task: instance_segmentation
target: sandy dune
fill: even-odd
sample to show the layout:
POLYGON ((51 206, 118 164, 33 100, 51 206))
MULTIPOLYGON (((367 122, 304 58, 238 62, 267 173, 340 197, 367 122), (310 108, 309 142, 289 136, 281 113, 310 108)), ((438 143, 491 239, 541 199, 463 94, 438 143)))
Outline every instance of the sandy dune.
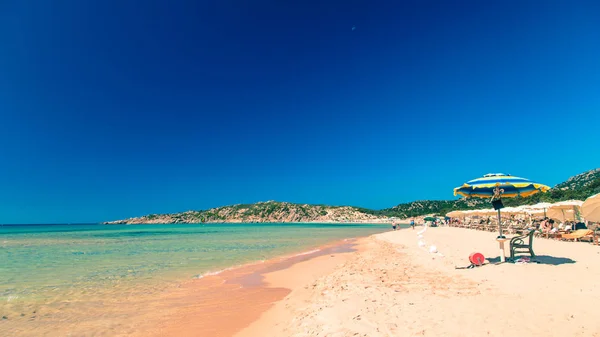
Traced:
POLYGON ((299 279, 293 275, 304 275, 301 282, 287 283, 294 290, 258 320, 235 336, 237 337, 260 336, 370 336, 600 336, 600 321, 596 312, 600 301, 600 247, 584 243, 559 242, 545 239, 535 239, 534 248, 542 263, 487 265, 474 269, 455 269, 455 266, 468 266, 467 256, 477 250, 495 262, 499 255, 494 233, 454 228, 429 228, 423 235, 427 246, 436 245, 441 254, 431 254, 427 249, 418 246, 417 228, 381 234, 360 240, 360 251, 349 254, 326 275, 311 279, 305 275, 325 258, 303 262, 286 269, 267 275, 266 280, 273 286, 286 286, 286 280, 299 279))

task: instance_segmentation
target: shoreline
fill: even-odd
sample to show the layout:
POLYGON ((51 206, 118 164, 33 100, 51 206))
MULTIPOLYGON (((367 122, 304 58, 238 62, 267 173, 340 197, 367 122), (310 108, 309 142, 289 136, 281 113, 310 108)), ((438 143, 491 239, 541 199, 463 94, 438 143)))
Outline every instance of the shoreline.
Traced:
MULTIPOLYGON (((222 221, 214 222, 192 222, 170 223, 117 223, 105 222, 90 224, 93 225, 201 225, 230 224, 234 225, 251 224, 273 225, 280 224, 327 224, 342 225, 347 224, 366 225, 373 224, 371 225, 391 224, 395 222, 402 225, 408 225, 409 221, 405 219, 400 220, 394 219, 382 219, 379 221, 351 221, 347 222, 325 221, 296 222, 288 221, 290 222, 226 222, 222 221)), ((29 226, 27 225, 13 225, 16 226, 29 226)))
MULTIPOLYGON (((253 262, 203 274, 196 279, 183 281, 181 285, 182 291, 164 300, 178 302, 180 296, 194 296, 203 305, 191 305, 172 314, 168 323, 163 322, 143 328, 136 336, 197 336, 198 331, 213 337, 250 337, 260 335, 266 325, 279 324, 282 320, 294 318, 279 309, 290 295, 302 289, 306 284, 329 274, 356 254, 367 250, 368 243, 375 241, 375 236, 393 231, 391 230, 380 233, 337 240, 302 251, 275 257, 267 260, 253 262), (211 296, 202 293, 207 290, 211 292, 211 296)), ((399 229, 405 231, 411 227, 406 226, 399 229)))
POLYGON ((338 240, 297 253, 280 256, 267 260, 232 267, 206 274, 198 279, 182 281, 177 291, 167 294, 160 300, 167 306, 175 305, 167 316, 157 323, 137 327, 134 336, 196 336, 200 330, 203 335, 214 337, 232 337, 256 321, 273 306, 285 299, 298 285, 298 280, 305 279, 307 275, 322 276, 329 272, 355 251, 359 242, 369 236, 338 240), (290 277, 289 271, 296 266, 311 264, 311 271, 303 277, 290 277), (289 281, 274 284, 271 279, 271 275, 280 273, 286 276, 282 278, 289 281))
POLYGON ((376 234, 371 234, 373 235, 357 238, 354 243, 354 250, 335 260, 330 259, 326 256, 318 257, 292 265, 286 269, 271 272, 264 275, 265 282, 268 287, 277 288, 285 288, 290 290, 289 294, 284 298, 274 303, 272 307, 265 311, 255 320, 230 337, 234 337, 277 336, 282 333, 281 327, 287 322, 293 320, 294 316, 289 308, 294 307, 302 306, 302 302, 308 297, 309 290, 316 280, 329 274, 352 258, 354 254, 364 252, 368 243, 376 234))

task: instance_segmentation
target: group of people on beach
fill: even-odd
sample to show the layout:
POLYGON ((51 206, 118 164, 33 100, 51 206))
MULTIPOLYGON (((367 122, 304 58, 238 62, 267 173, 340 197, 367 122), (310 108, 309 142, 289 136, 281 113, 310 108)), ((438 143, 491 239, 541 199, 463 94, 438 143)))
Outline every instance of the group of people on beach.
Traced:
MULTIPOLYGON (((553 218, 545 217, 538 219, 533 219, 529 220, 524 218, 518 218, 512 215, 511 219, 503 221, 506 226, 506 232, 510 234, 514 234, 525 229, 535 230, 539 234, 551 234, 560 232, 565 233, 569 233, 576 230, 583 229, 588 229, 585 223, 578 221, 571 221, 567 220, 557 224, 553 218)), ((458 227, 462 227, 480 229, 488 229, 495 230, 497 227, 497 223, 493 217, 486 217, 488 218, 470 219, 462 220, 457 218, 453 219, 450 223, 451 226, 458 227)))
MULTIPOLYGON (((400 229, 399 224, 397 224, 394 220, 392 223, 392 227, 394 231, 398 229, 400 229)), ((411 219, 410 224, 411 227, 414 231, 415 227, 415 220, 413 219, 411 219)))

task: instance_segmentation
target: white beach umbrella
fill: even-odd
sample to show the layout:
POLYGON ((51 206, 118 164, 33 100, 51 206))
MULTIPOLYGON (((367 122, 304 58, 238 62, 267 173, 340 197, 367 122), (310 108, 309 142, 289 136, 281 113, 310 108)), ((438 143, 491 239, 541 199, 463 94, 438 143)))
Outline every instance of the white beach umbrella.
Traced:
POLYGON ((467 211, 463 211, 463 217, 467 217, 471 218, 479 216, 475 210, 465 210, 467 211))
POLYGON ((531 216, 530 210, 531 212, 532 210, 529 205, 523 205, 515 208, 515 210, 514 214, 519 216, 519 218, 523 218, 526 216, 531 216))
POLYGON ((558 202, 551 205, 547 210, 547 217, 564 221, 571 221, 580 220, 581 208, 583 202, 578 200, 567 200, 569 201, 558 202))
POLYGON ((523 214, 524 212, 525 211, 521 208, 517 207, 507 207, 502 209, 502 213, 504 213, 510 215, 523 214))
POLYGON ((582 206, 582 214, 585 219, 589 221, 596 222, 600 222, 600 193, 586 199, 582 206))
POLYGON ((460 217, 462 216, 462 212, 460 211, 451 211, 446 214, 447 217, 456 218, 460 217))
POLYGON ((497 210, 491 209, 486 209, 482 210, 482 213, 486 216, 492 216, 497 215, 497 210))
POLYGON ((546 210, 544 209, 526 208, 525 211, 528 215, 533 216, 545 216, 546 214, 546 210))
POLYGON ((531 206, 529 205, 520 205, 522 206, 518 206, 517 209, 519 209, 521 212, 521 214, 525 214, 529 211, 532 210, 531 206))
MULTIPOLYGON (((481 216, 485 216, 489 215, 489 210, 485 209, 475 209, 477 210, 472 210, 471 213, 473 215, 481 216)), ((495 214, 495 210, 494 212, 490 214, 493 215, 495 214)))
POLYGON ((533 204, 535 205, 530 205, 529 208, 536 209, 545 209, 549 208, 552 204, 551 203, 541 202, 543 203, 533 204))
POLYGON ((573 210, 563 209, 562 210, 558 209, 559 210, 554 210, 551 212, 547 212, 547 217, 553 219, 555 219, 561 221, 575 221, 576 219, 576 214, 573 210))
POLYGON ((545 218, 547 209, 553 204, 550 203, 542 202, 537 204, 531 205, 529 206, 530 212, 528 212, 532 215, 541 216, 542 214, 545 218))
POLYGON ((465 211, 461 211, 463 216, 471 216, 473 212, 473 210, 463 210, 465 211))

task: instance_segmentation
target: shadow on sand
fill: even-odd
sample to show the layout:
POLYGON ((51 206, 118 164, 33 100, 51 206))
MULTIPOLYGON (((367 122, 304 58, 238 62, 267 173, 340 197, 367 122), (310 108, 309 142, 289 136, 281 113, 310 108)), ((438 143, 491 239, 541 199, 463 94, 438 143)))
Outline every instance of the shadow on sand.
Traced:
MULTIPOLYGON (((549 256, 545 255, 536 255, 536 257, 531 259, 532 263, 551 265, 555 265, 570 264, 576 263, 576 261, 569 258, 549 256)), ((491 264, 495 264, 500 262, 500 257, 486 258, 491 264)), ((508 256, 505 262, 512 262, 508 256)), ((520 256, 515 257, 518 259, 520 256)))

